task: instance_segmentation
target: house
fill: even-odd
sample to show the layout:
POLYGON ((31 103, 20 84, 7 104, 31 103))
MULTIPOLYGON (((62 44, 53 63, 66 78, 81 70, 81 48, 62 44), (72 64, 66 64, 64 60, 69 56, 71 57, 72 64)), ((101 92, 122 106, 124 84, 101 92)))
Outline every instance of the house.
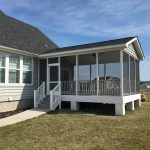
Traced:
POLYGON ((59 48, 54 42, 50 40, 36 28, 20 21, 5 15, 3 12, 0 12, 0 36, 0 111, 6 111, 21 108, 31 107, 34 101, 34 108, 48 109, 54 111, 58 106, 61 110, 61 102, 66 101, 70 103, 71 110, 79 110, 80 102, 100 103, 115 104, 115 115, 125 115, 125 109, 134 111, 134 106, 141 106, 140 86, 139 67, 139 61, 143 60, 144 56, 138 37, 130 37, 94 43, 59 48))

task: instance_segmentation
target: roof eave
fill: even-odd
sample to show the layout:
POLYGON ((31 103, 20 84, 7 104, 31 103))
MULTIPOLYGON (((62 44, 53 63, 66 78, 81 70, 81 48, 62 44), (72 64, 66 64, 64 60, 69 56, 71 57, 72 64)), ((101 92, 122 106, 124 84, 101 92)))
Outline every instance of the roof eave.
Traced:
POLYGON ((144 60, 145 57, 140 43, 138 39, 138 37, 136 37, 134 38, 128 42, 126 44, 127 48, 131 43, 134 43, 135 46, 138 51, 138 54, 140 58, 140 60, 144 60))
POLYGON ((33 53, 32 53, 22 50, 17 49, 4 46, 0 45, 0 50, 3 51, 7 52, 20 54, 34 57, 38 57, 40 55, 33 53))
POLYGON ((126 45, 124 44, 118 44, 116 45, 104 46, 89 48, 79 49, 70 51, 68 50, 69 51, 56 52, 52 53, 40 54, 39 57, 42 58, 50 57, 55 56, 57 56, 60 55, 58 56, 62 55, 77 54, 85 52, 94 51, 99 51, 108 49, 108 50, 112 49, 112 50, 116 48, 116 50, 119 49, 126 48, 126 45))

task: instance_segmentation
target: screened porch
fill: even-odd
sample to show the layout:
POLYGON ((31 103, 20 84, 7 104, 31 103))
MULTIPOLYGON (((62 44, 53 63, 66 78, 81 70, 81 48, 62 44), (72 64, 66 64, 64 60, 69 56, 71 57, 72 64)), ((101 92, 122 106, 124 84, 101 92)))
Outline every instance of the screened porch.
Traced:
POLYGON ((130 95, 139 93, 139 61, 134 58, 126 53, 127 52, 119 51, 109 51, 107 52, 100 52, 85 54, 68 56, 60 57, 60 72, 61 90, 61 94, 64 95, 94 95, 101 96, 99 95, 108 96, 113 96, 130 95))

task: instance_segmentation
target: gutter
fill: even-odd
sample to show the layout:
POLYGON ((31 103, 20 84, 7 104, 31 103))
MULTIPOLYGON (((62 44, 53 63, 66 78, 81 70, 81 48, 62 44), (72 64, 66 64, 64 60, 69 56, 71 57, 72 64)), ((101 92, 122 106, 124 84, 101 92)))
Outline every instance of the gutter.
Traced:
POLYGON ((17 49, 4 46, 1 46, 0 44, 0 50, 7 52, 9 52, 13 53, 11 52, 23 55, 31 56, 35 57, 39 57, 39 55, 37 54, 32 53, 25 51, 17 49))

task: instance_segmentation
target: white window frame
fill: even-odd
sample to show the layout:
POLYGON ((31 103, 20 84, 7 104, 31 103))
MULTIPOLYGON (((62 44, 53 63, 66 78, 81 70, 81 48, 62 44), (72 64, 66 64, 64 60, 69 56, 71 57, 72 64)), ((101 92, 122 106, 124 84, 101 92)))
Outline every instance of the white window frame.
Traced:
POLYGON ((21 56, 16 54, 6 53, 0 51, 0 55, 1 54, 5 56, 5 67, 0 67, 1 68, 5 68, 5 81, 4 83, 0 83, 0 85, 5 86, 27 86, 25 85, 29 86, 33 86, 33 82, 34 78, 33 79, 34 71, 34 58, 33 58, 29 56, 23 56, 23 55, 21 56), (11 55, 18 56, 19 56, 20 60, 20 68, 18 69, 16 69, 20 71, 19 78, 19 83, 9 83, 9 69, 13 69, 15 68, 10 68, 9 65, 9 58, 11 55), (32 77, 31 81, 32 79, 31 83, 23 83, 23 57, 28 57, 32 59, 32 69, 29 71, 32 71, 32 77))
MULTIPOLYGON (((2 53, 0 53, 1 55, 5 57, 4 61, 5 63, 4 67, 1 67, 0 65, 0 69, 5 69, 5 80, 2 84, 1 82, 0 85, 3 84, 1 85, 5 84, 6 80, 6 55, 5 55, 2 53)), ((0 57, 1 57, 1 56, 0 55, 0 57)))
POLYGON ((21 80, 20 74, 21 68, 20 61, 20 56, 14 54, 10 54, 9 57, 9 69, 7 70, 11 71, 9 70, 14 70, 19 71, 19 82, 17 83, 11 83, 9 80, 9 75, 8 78, 8 83, 11 84, 20 84, 20 78, 21 80), (10 65, 10 57, 14 57, 12 56, 17 57, 19 58, 19 68, 11 68, 10 65))
POLYGON ((33 69, 34 71, 33 67, 34 69, 34 63, 33 58, 27 56, 23 56, 22 59, 22 70, 21 68, 22 72, 21 75, 22 73, 21 77, 22 75, 22 81, 21 81, 23 85, 33 85, 33 69), (27 71, 31 71, 32 76, 31 81, 31 83, 23 83, 23 72, 24 70, 27 71), (23 69, 23 57, 31 58, 31 63, 32 61, 31 68, 32 66, 31 70, 28 70, 23 69))

